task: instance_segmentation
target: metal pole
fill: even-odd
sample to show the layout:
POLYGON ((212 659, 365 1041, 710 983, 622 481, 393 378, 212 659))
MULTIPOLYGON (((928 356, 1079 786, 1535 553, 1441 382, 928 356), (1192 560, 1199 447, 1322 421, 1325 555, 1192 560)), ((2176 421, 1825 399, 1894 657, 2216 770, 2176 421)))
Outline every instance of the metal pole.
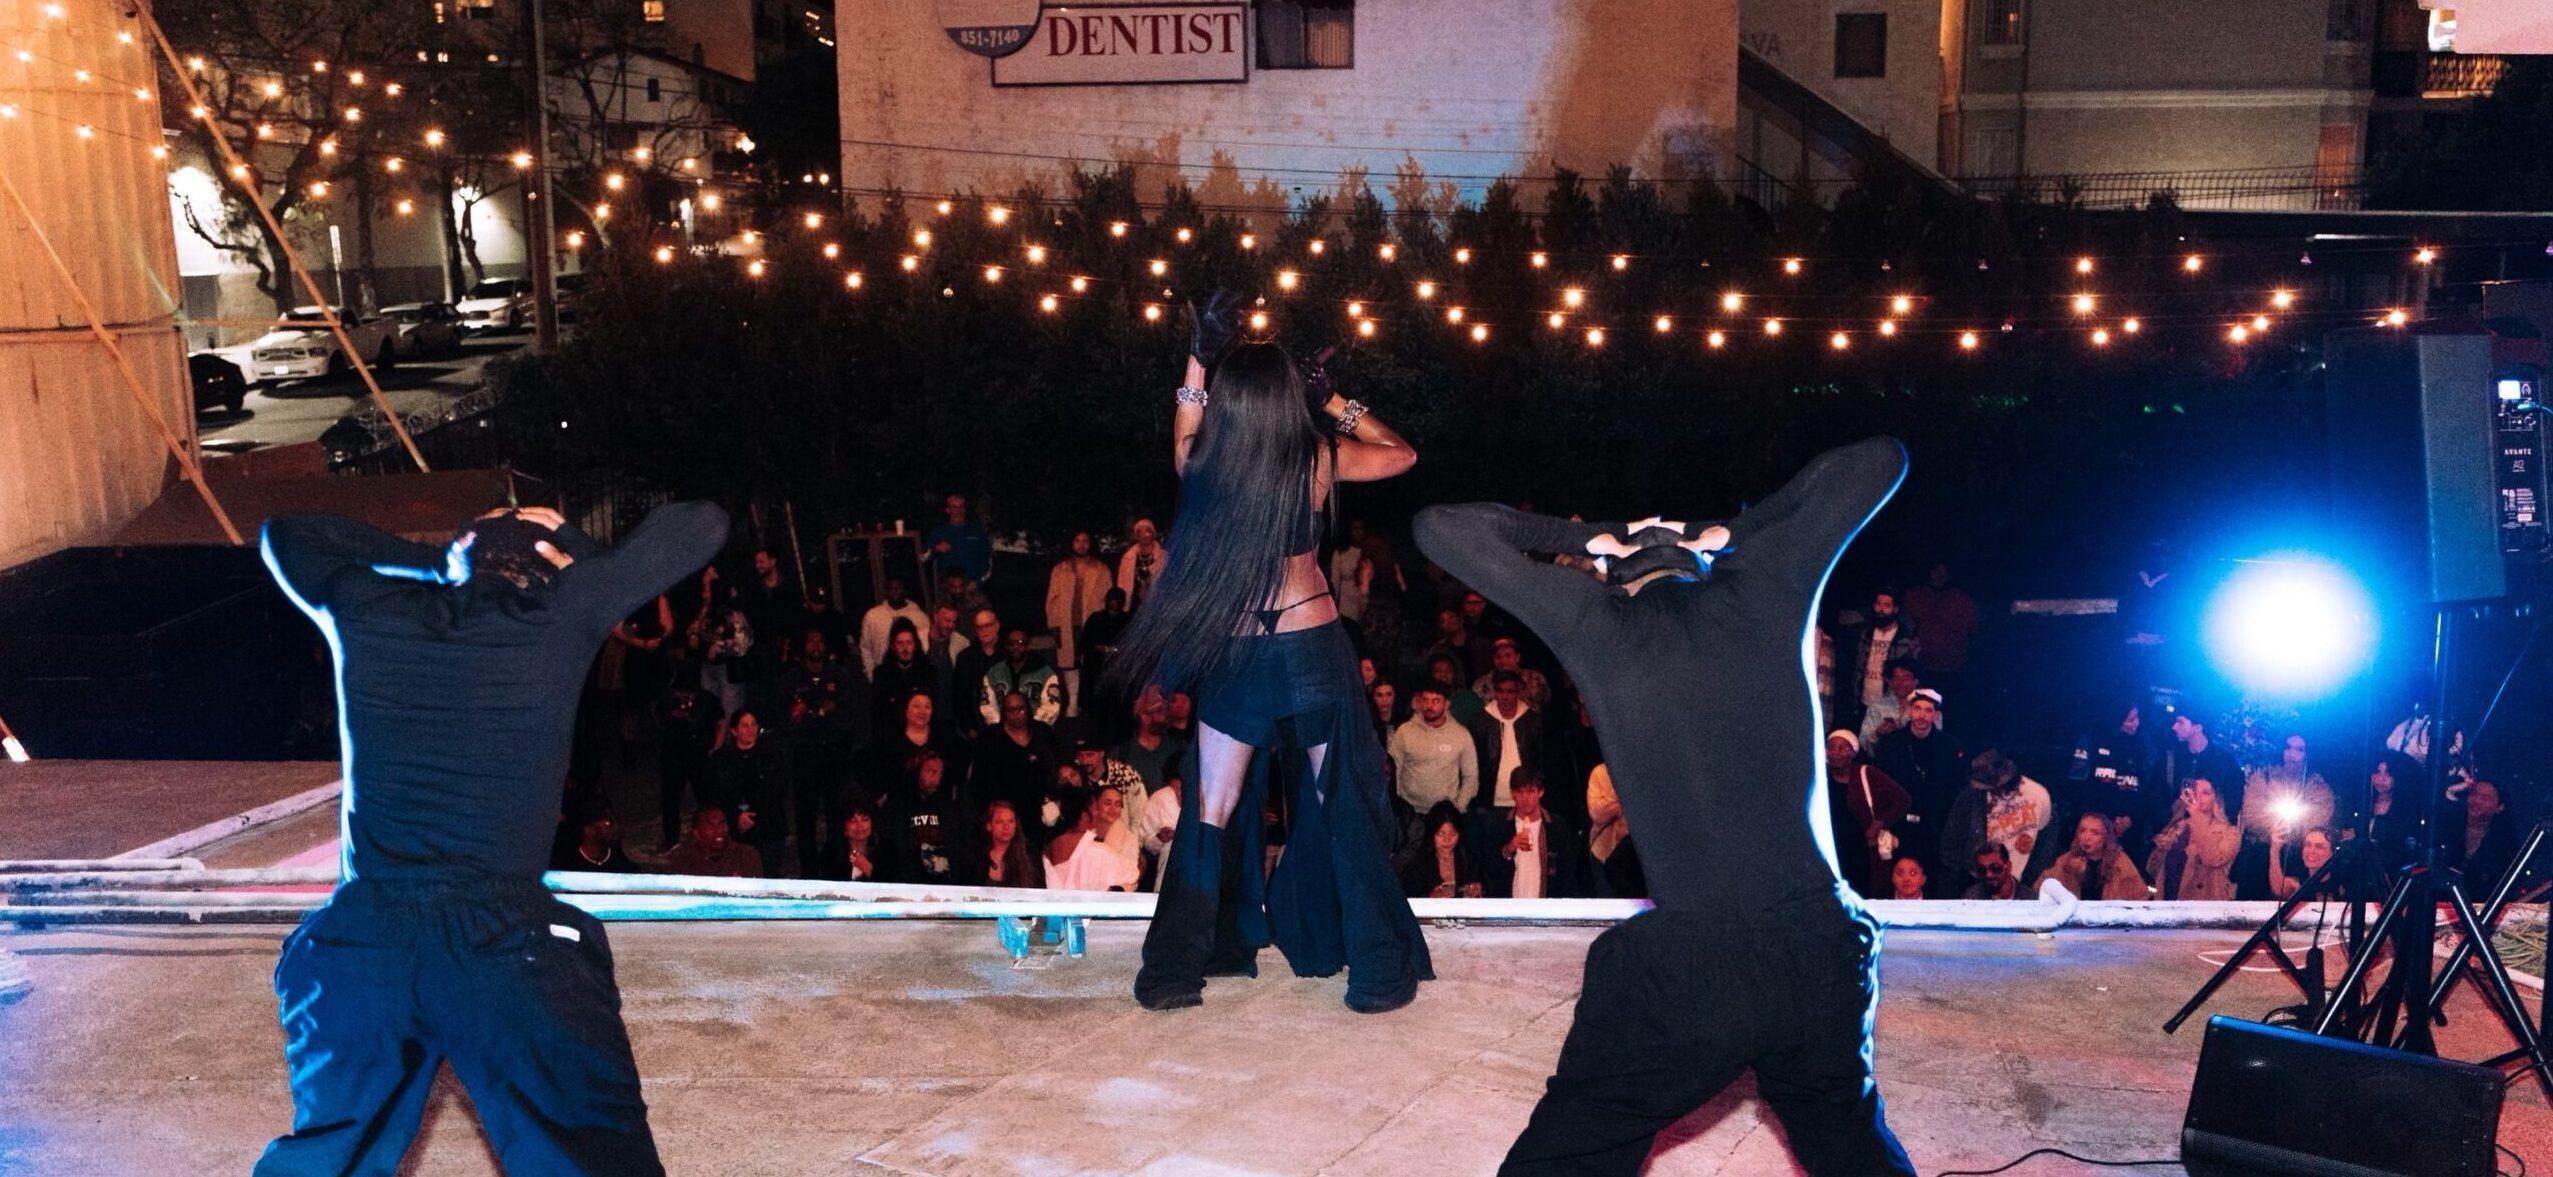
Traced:
POLYGON ((526 180, 526 234, 529 239, 527 253, 534 301, 535 353, 548 354, 557 344, 556 297, 553 254, 556 233, 551 185, 550 132, 546 98, 546 20, 542 0, 531 0, 526 9, 530 26, 531 53, 529 62, 533 133, 529 149, 533 163, 526 180))

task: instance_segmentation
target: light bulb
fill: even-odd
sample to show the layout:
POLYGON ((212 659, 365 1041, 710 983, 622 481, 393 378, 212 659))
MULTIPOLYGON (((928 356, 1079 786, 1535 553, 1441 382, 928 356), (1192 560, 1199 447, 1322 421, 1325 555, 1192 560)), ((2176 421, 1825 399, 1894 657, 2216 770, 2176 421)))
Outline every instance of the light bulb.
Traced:
POLYGON ((2141 319, 2134 317, 2129 317, 2122 322, 2122 329, 2125 333, 2132 334, 2140 333, 2142 328, 2141 319))
POLYGON ((1378 247, 1378 255, 1381 260, 1387 262, 1395 260, 1397 255, 1397 249, 1395 245, 1387 242, 1378 247))
POLYGON ((1777 336, 1781 334, 1784 328, 1781 320, 1777 318, 1768 318, 1763 325, 1763 332, 1769 336, 1777 336))
POLYGON ((2072 311, 2079 315, 2087 315, 2092 313, 2096 306, 2096 299, 2094 295, 2087 293, 2077 293, 2071 300, 2072 311))
POLYGON ((2094 346, 2107 346, 2111 339, 2110 332, 2105 328, 2095 328, 2091 333, 2090 339, 2094 346))
POLYGON ((2204 262, 2201 255, 2193 254, 2187 256, 2183 259, 2182 268, 2189 273, 2197 273, 2203 268, 2204 262))
POLYGON ((1586 330, 1584 337, 1586 344, 1590 347, 1601 347, 1605 342, 1605 333, 1602 327, 1591 327, 1586 330))
POLYGON ((1166 260, 1154 259, 1149 264, 1148 268, 1151 275, 1155 277, 1161 277, 1167 274, 1169 267, 1166 260))
POLYGON ((1060 308, 1060 301, 1056 295, 1050 293, 1040 297, 1039 308, 1046 313, 1054 313, 1060 308))
POLYGON ((1162 318, 1163 310, 1160 304, 1154 303, 1146 303, 1142 309, 1142 317, 1149 322, 1157 322, 1162 318))
POLYGON ((1309 253, 1316 256, 1324 254, 1326 250, 1326 241, 1316 238, 1309 243, 1307 248, 1309 253))
POLYGON ((1416 284, 1415 291, 1418 298, 1422 300, 1432 300, 1436 294, 1437 286, 1433 281, 1422 281, 1416 284))
POLYGON ((1839 351, 1849 349, 1851 342, 1849 335, 1841 330, 1831 333, 1829 341, 1830 348, 1839 351))
POLYGON ((917 229, 912 236, 913 244, 918 248, 928 248, 934 240, 934 235, 930 229, 917 229))
POLYGON ((2088 275, 2094 272, 2094 260, 2089 257, 2077 258, 2075 265, 2075 272, 2080 275, 2088 275))
POLYGON ((1565 306, 1574 310, 1583 306, 1585 299, 1585 291, 1581 288, 1571 287, 1564 290, 1562 300, 1565 306))
POLYGON ((1707 346, 1714 349, 1723 348, 1727 341, 1725 331, 1715 329, 1708 332, 1705 338, 1707 346))
POLYGON ((1803 260, 1797 257, 1785 258, 1783 269, 1787 275, 1798 276, 1803 270, 1803 260))
POLYGON ((1672 331, 1673 325, 1671 317, 1664 315, 1659 315, 1653 321, 1653 327, 1656 332, 1662 334, 1672 331))
POLYGON ((1611 257, 1610 262, 1612 269, 1618 272, 1627 270, 1630 260, 1627 255, 1616 254, 1611 257))
POLYGON ((1127 235, 1129 227, 1126 221, 1117 221, 1111 223, 1109 232, 1112 237, 1122 238, 1127 235))
POLYGON ((660 264, 669 264, 674 260, 675 250, 670 246, 659 246, 654 252, 654 258, 660 264))
POLYGON ((1002 269, 997 266, 986 266, 982 272, 982 280, 987 283, 997 283, 1001 281, 1003 274, 1002 269))
POLYGON ((1548 314, 1546 321, 1549 327, 1556 330, 1565 326, 1566 318, 1563 313, 1555 311, 1548 314))
POLYGON ((1265 331, 1269 324, 1270 318, 1266 311, 1255 311, 1249 316, 1248 323, 1253 331, 1265 331))
POLYGON ((762 277, 768 268, 764 261, 758 259, 748 263, 747 272, 749 276, 756 278, 762 277))
POLYGON ((1963 350, 1976 350, 1980 345, 1980 338, 1977 332, 1971 330, 1961 331, 1958 340, 1958 346, 1963 350))
POLYGON ((1364 304, 1360 301, 1352 301, 1347 304, 1346 311, 1347 315, 1352 318, 1361 318, 1364 313, 1364 304))
POLYGON ((1730 291, 1721 295, 1720 306, 1724 312, 1737 312, 1742 309, 1744 302, 1744 297, 1739 291, 1730 291))
POLYGON ((1375 320, 1369 318, 1360 320, 1357 329, 1358 333, 1361 337, 1370 338, 1376 334, 1377 326, 1375 320))
POLYGON ((1549 259, 1547 253, 1543 251, 1534 251, 1530 256, 1530 262, 1531 266, 1538 269, 1547 267, 1549 259))
POLYGON ((1027 248, 1026 253, 1027 260, 1032 264, 1043 264, 1047 256, 1047 251, 1045 247, 1038 245, 1032 245, 1027 248))
POLYGON ((1448 307, 1445 317, 1448 323, 1459 325, 1465 320, 1467 312, 1464 307, 1448 307))
POLYGON ((846 289, 858 290, 863 288, 865 281, 864 276, 858 271, 845 273, 844 282, 846 289))
POLYGON ((1490 334, 1489 327, 1485 324, 1474 324, 1470 330, 1470 337, 1476 343, 1485 342, 1490 334))
POLYGON ((1255 249, 1257 242, 1256 234, 1244 233, 1238 239, 1239 248, 1246 251, 1255 249))
POLYGON ((840 244, 833 242, 827 242, 822 248, 822 255, 829 260, 838 259, 841 252, 840 244))
POLYGON ((1877 327, 1878 333, 1884 337, 1893 337, 1898 331, 1897 323, 1892 319, 1881 320, 1877 327))
POLYGON ((2291 308, 2295 300, 2293 292, 2286 289, 2279 289, 2274 292, 2271 300, 2274 307, 2283 310, 2291 308))
POLYGON ((1281 290, 1290 291, 1294 290, 1299 282, 1299 275, 1293 270, 1280 271, 1277 277, 1277 282, 1281 290))
POLYGON ((1457 264, 1469 264, 1472 259, 1473 251, 1468 247, 1459 247, 1454 253, 1454 259, 1457 264))
POLYGON ((1900 294, 1893 297, 1891 301, 1891 309, 1894 314, 1901 316, 1910 314, 1914 307, 1914 301, 1910 295, 1900 294))
POLYGON ((1074 276, 1069 283, 1071 291, 1078 293, 1085 293, 1089 285, 1089 278, 1082 276, 1074 276))

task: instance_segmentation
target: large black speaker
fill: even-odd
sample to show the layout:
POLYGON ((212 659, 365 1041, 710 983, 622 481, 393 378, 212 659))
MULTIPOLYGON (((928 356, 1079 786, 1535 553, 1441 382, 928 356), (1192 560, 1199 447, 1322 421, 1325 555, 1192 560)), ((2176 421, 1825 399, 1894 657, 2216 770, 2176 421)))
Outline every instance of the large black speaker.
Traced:
POLYGON ((2370 328, 2331 333, 2326 340, 2325 406, 2332 493, 2339 521, 2358 537, 2369 556, 2404 572, 2405 585, 2437 604, 2497 599, 2508 591, 2500 544, 2495 459, 2492 338, 2487 334, 2409 334, 2396 329, 2370 328))
POLYGON ((2492 1177, 2505 1076, 2493 1069, 2218 1016, 2209 1020, 2182 1134, 2182 1163, 2192 1177, 2275 1174, 2351 1177, 2414 1174, 2424 1177, 2492 1177))

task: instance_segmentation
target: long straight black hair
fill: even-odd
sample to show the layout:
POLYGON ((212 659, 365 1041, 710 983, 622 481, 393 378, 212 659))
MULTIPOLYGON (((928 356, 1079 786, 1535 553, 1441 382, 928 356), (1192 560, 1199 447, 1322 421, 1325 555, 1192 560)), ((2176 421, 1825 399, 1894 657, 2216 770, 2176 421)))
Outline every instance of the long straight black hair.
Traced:
POLYGON ((1191 691, 1219 666, 1245 612, 1272 606, 1288 558, 1301 550, 1304 535, 1318 533, 1312 483, 1323 436, 1307 400, 1303 376, 1285 352, 1274 343, 1250 343, 1236 348, 1219 364, 1210 384, 1211 398, 1181 477, 1179 506, 1161 570, 1121 640, 1105 676, 1108 689, 1125 693, 1149 681, 1171 691, 1191 691))

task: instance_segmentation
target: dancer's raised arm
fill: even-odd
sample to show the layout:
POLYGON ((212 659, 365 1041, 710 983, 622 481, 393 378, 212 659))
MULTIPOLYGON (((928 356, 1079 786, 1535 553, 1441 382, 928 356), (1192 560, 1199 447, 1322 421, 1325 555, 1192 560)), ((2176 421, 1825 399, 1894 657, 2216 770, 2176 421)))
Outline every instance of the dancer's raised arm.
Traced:
POLYGON ((1836 556, 1894 493, 1906 475, 1909 462, 1903 447, 1894 437, 1875 437, 1822 454, 1779 490, 1726 524, 1732 537, 1728 553, 1715 562, 1715 570, 1772 577, 1787 589, 1813 591, 1821 585, 1836 556))
POLYGON ((1554 554, 1611 554, 1611 547, 1590 545, 1624 530, 1621 525, 1581 522, 1525 513, 1494 503, 1441 504, 1420 510, 1413 524, 1416 541, 1428 558, 1557 645, 1578 628, 1583 612, 1604 597, 1609 588, 1590 574, 1549 562, 1544 556, 1554 554))
POLYGON ((445 550, 409 541, 349 518, 315 516, 277 516, 266 521, 261 534, 261 553, 273 576, 305 611, 325 610, 336 603, 337 595, 356 583, 377 583, 376 576, 405 581, 438 581, 445 562, 445 550))
MULTIPOLYGON (((619 545, 600 549, 580 533, 560 546, 575 557, 570 576, 562 576, 563 591, 573 593, 581 606, 590 604, 595 615, 614 623, 712 559, 727 540, 730 520, 723 508, 708 502, 674 502, 655 509, 619 545), (589 554, 578 555, 570 545, 585 547, 589 554)), ((567 538, 574 528, 561 526, 554 534, 567 538)))

